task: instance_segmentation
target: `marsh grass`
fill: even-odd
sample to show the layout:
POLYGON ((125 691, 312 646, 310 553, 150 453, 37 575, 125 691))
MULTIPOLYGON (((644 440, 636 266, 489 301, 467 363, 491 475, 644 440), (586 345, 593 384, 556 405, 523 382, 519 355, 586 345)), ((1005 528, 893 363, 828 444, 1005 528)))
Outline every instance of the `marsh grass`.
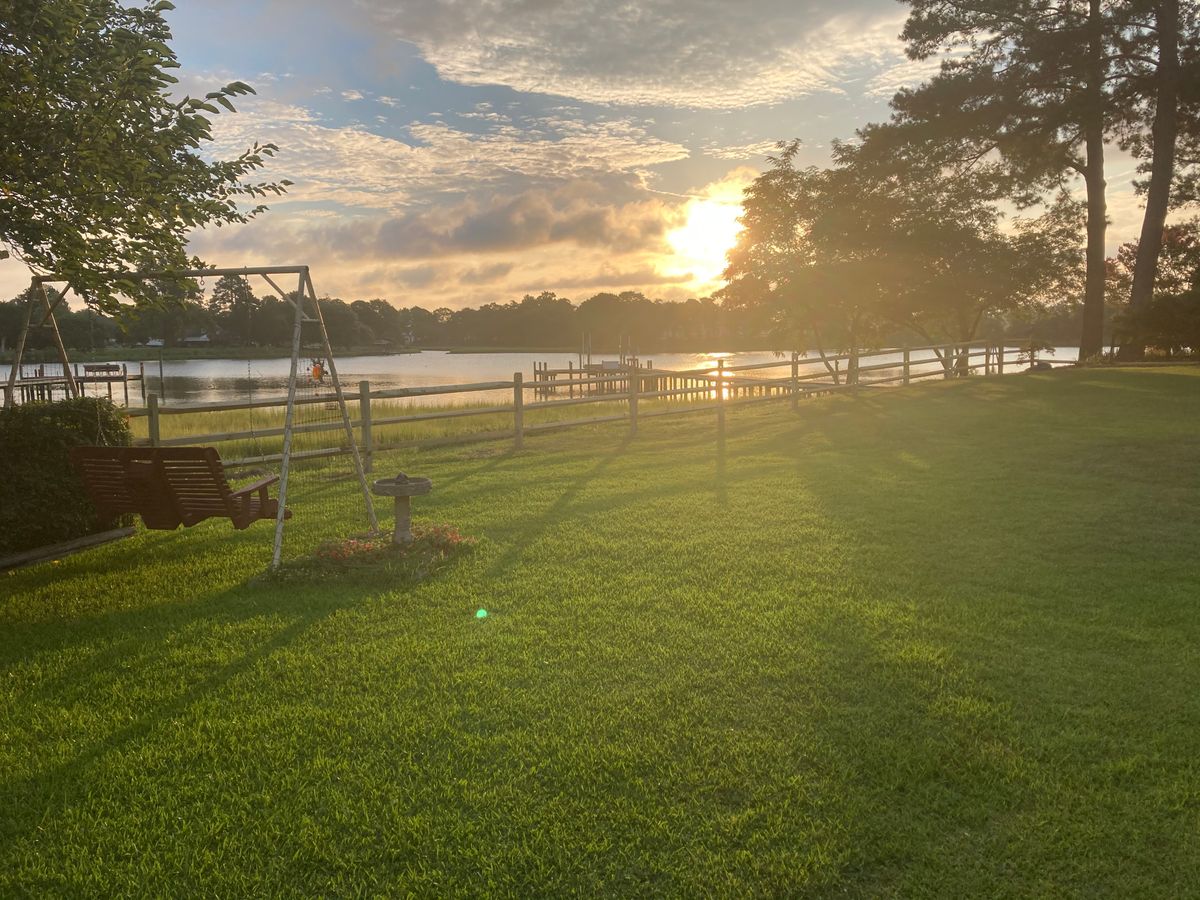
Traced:
MULTIPOLYGON (((261 434, 267 431, 283 429, 286 411, 282 408, 257 410, 202 411, 171 414, 160 416, 160 438, 165 439, 189 438, 218 447, 224 458, 236 459, 280 453, 282 449, 283 436, 261 434), (219 441, 203 440, 205 436, 229 434, 241 432, 258 432, 250 437, 219 441)), ((514 424, 512 411, 372 426, 373 442, 380 447, 500 433, 512 434, 514 424)), ((305 404, 297 407, 296 424, 300 426, 327 425, 327 430, 295 434, 294 445, 300 451, 347 446, 339 408, 333 402, 326 404, 305 404)), ((531 403, 526 406, 524 420, 528 427, 600 417, 628 414, 628 400, 612 399, 581 405, 540 409, 531 403)), ((372 403, 373 422, 405 416, 426 416, 439 413, 489 409, 506 404, 502 399, 452 405, 430 405, 399 401, 377 400, 372 403)), ((682 404, 663 401, 641 401, 639 411, 643 413, 680 408, 682 404)), ((131 418, 131 429, 136 440, 148 438, 148 420, 144 417, 131 418)), ((347 395, 348 411, 353 422, 358 422, 358 400, 347 395)))

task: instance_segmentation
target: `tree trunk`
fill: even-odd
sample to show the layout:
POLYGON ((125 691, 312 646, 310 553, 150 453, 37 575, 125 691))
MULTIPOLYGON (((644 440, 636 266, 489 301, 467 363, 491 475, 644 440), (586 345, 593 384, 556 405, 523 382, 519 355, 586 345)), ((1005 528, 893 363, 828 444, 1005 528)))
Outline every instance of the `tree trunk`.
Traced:
POLYGON ((1101 354, 1103 349, 1104 300, 1106 265, 1105 259, 1106 213, 1104 162, 1104 47, 1100 0, 1089 0, 1089 20, 1091 39, 1089 43, 1084 130, 1086 157, 1084 172, 1087 197, 1087 235, 1085 292, 1079 356, 1080 360, 1101 354))
MULTIPOLYGON (((1130 312, 1136 327, 1152 300, 1166 217, 1169 209, 1171 185, 1174 173, 1180 79, 1178 46, 1179 32, 1179 13, 1178 0, 1159 0, 1156 13, 1156 25, 1158 32, 1158 57, 1154 119, 1152 124, 1151 171, 1130 296, 1130 312)), ((1121 349, 1121 359, 1139 359, 1144 356, 1145 340, 1136 331, 1121 349)))
POLYGON ((816 345, 816 349, 824 366, 833 379, 835 385, 840 385, 840 380, 837 368, 831 364, 824 349, 824 342, 820 330, 816 325, 812 325, 811 328, 816 345))

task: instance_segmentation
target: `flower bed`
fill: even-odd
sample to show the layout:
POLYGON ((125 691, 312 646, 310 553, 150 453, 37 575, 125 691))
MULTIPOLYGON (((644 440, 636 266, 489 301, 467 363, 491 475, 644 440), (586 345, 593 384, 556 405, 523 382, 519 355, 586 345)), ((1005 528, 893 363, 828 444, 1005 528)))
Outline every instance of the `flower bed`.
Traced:
POLYGON ((475 544, 474 539, 461 534, 456 527, 445 524, 413 525, 413 541, 403 544, 393 544, 391 532, 327 540, 321 543, 311 555, 286 562, 266 576, 273 580, 296 581, 326 578, 361 577, 393 583, 415 583, 429 577, 475 544))

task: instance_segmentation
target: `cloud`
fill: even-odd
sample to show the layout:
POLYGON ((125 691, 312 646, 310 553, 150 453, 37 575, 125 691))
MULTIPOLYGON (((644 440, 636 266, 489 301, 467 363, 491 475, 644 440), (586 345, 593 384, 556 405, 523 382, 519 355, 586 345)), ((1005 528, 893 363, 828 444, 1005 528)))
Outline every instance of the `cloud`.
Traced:
POLYGON ((459 130, 444 122, 413 122, 407 127, 410 142, 373 133, 358 125, 331 126, 310 109, 269 99, 254 99, 237 116, 222 116, 215 120, 213 154, 227 159, 255 141, 276 143, 281 149, 262 174, 265 179, 286 178, 296 183, 282 203, 315 202, 387 211, 405 208, 424 197, 447 193, 464 194, 485 185, 494 189, 515 180, 547 182, 633 171, 642 173, 654 165, 688 158, 689 150, 676 143, 651 136, 642 124, 627 116, 585 122, 550 116, 526 120, 519 124, 499 123, 480 133, 459 130))
POLYGON ((890 66, 871 77, 866 83, 865 92, 868 96, 889 99, 903 88, 916 86, 938 74, 943 60, 939 57, 921 60, 906 60, 890 66))
POLYGON ((576 180, 551 188, 531 188, 508 195, 482 193, 455 203, 420 206, 385 215, 330 218, 305 216, 294 221, 277 215, 246 228, 207 232, 197 241, 211 252, 235 250, 296 257, 316 253, 344 260, 396 259, 427 259, 465 255, 512 253, 555 244, 605 248, 616 253, 663 249, 665 233, 679 218, 674 207, 657 198, 646 198, 629 179, 612 178, 605 180, 576 180))
POLYGON ((743 160, 756 158, 760 159, 770 155, 777 154, 779 149, 777 140, 766 140, 739 145, 721 146, 709 145, 704 148, 705 155, 718 159, 729 160, 743 160))
POLYGON ((580 288, 607 288, 618 287, 624 289, 634 286, 641 287, 664 284, 682 284, 691 280, 691 273, 675 274, 664 274, 650 267, 633 270, 623 270, 611 265, 602 265, 598 271, 552 280, 552 290, 562 290, 580 288))
POLYGON ((511 262, 502 262, 475 268, 469 268, 458 273, 457 279, 461 284, 472 285, 477 285, 493 283, 507 276, 513 270, 514 266, 511 262))
POLYGON ((734 6, 723 0, 643 0, 617 4, 604 0, 390 0, 359 0, 359 5, 399 38, 415 44, 443 78, 466 84, 501 84, 521 91, 563 95, 594 103, 724 109, 770 104, 816 92, 838 91, 838 81, 856 67, 882 64, 903 58, 897 36, 904 16, 889 1, 865 0, 857 11, 845 3, 746 0, 734 6))

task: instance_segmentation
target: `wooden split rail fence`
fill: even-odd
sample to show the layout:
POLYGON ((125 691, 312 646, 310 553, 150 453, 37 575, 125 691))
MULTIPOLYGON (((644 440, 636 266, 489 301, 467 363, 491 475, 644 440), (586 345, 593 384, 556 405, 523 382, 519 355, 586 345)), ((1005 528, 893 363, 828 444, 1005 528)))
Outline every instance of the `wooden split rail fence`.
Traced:
MULTIPOLYGON (((789 399, 794 409, 805 398, 849 390, 909 384, 931 378, 953 378, 975 373, 1001 375, 1022 370, 1037 358, 1028 347, 973 344, 914 348, 812 358, 795 355, 768 363, 709 367, 683 371, 629 367, 624 370, 565 379, 526 380, 518 371, 511 380, 393 389, 372 389, 368 381, 360 381, 358 394, 344 393, 349 407, 357 406, 357 417, 350 421, 369 472, 373 454, 397 449, 512 439, 516 448, 522 448, 527 435, 589 425, 624 422, 636 433, 639 420, 667 416, 706 413, 715 415, 719 441, 724 441, 725 411, 730 407, 789 399), (512 426, 497 430, 479 430, 456 435, 383 443, 377 436, 386 427, 497 415, 511 416, 512 426), (373 401, 408 400, 475 393, 494 400, 497 392, 510 393, 511 401, 392 415, 375 415, 373 401), (536 423, 525 421, 531 413, 597 403, 625 407, 618 413, 536 423), (667 401, 646 409, 639 406, 647 401, 667 401), (556 391, 569 394, 565 398, 549 399, 556 391), (525 401, 529 391, 535 402, 525 401)), ((147 436, 135 443, 150 446, 204 445, 282 437, 282 426, 227 432, 162 436, 162 420, 169 416, 285 408, 286 396, 266 400, 166 406, 151 392, 145 407, 127 410, 132 418, 147 418, 147 436)), ((340 416, 334 420, 293 425, 293 434, 345 431, 340 416)), ((292 459, 317 458, 351 453, 349 446, 293 450, 292 459)), ((227 468, 279 462, 280 452, 225 460, 227 468)), ((296 397, 296 405, 330 404, 330 394, 296 397)), ((1050 360, 1054 364, 1074 364, 1066 360, 1050 360)))

